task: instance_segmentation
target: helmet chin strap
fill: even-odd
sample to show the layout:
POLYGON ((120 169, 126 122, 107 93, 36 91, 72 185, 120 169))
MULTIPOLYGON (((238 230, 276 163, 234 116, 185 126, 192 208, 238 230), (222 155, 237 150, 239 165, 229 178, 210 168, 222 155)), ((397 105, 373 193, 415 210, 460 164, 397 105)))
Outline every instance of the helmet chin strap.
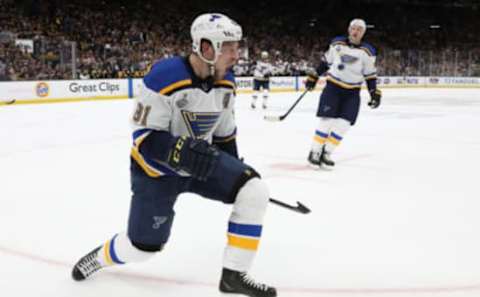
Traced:
POLYGON ((197 53, 199 58, 207 64, 209 68, 209 72, 211 76, 214 76, 215 72, 215 64, 218 59, 219 54, 217 54, 217 50, 215 50, 215 55, 213 60, 209 60, 204 57, 200 50, 197 53))

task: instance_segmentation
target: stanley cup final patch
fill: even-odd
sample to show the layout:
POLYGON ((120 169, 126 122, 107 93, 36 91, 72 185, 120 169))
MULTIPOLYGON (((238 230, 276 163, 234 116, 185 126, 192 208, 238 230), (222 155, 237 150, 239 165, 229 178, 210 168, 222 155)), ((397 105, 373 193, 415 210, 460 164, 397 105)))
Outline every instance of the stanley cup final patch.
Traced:
POLYGON ((183 94, 182 98, 181 98, 175 102, 176 106, 180 109, 181 109, 188 105, 187 94, 183 94))

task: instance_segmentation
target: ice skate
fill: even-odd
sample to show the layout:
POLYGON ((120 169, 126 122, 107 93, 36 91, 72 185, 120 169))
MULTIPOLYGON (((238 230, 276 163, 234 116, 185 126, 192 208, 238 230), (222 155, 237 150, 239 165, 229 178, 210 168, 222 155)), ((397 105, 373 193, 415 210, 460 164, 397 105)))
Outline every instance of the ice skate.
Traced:
POLYGON ((224 293, 241 294, 252 297, 277 297, 276 289, 265 284, 258 283, 245 273, 224 268, 222 272, 222 276, 219 287, 220 291, 224 293))

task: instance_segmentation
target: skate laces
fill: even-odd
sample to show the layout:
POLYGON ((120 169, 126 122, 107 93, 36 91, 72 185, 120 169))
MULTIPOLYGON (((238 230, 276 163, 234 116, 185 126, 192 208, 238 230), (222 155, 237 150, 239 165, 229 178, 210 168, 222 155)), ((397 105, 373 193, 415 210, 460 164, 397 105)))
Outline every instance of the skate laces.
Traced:
POLYGON ((77 265, 78 268, 82 273, 85 277, 87 277, 93 273, 103 267, 97 259, 97 256, 98 250, 95 251, 90 253, 85 256, 77 265))
POLYGON ((257 282, 247 274, 243 272, 244 273, 240 273, 240 275, 243 281, 249 286, 259 290, 266 291, 268 290, 268 286, 265 284, 259 283, 257 282))

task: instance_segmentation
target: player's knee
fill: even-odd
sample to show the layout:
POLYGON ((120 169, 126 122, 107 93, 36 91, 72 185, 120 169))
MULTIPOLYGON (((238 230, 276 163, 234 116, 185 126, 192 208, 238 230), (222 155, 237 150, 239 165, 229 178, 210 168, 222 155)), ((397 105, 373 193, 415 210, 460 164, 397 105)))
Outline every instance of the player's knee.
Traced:
POLYGON ((241 216, 244 220, 254 221, 258 219, 262 218, 265 213, 268 203, 269 199, 269 192, 267 187, 264 181, 257 177, 248 180, 240 189, 236 197, 234 208, 234 212, 241 216))
POLYGON ((164 249, 164 244, 154 244, 156 245, 149 244, 145 244, 137 242, 132 241, 132 245, 139 250, 145 252, 159 252, 164 249))

